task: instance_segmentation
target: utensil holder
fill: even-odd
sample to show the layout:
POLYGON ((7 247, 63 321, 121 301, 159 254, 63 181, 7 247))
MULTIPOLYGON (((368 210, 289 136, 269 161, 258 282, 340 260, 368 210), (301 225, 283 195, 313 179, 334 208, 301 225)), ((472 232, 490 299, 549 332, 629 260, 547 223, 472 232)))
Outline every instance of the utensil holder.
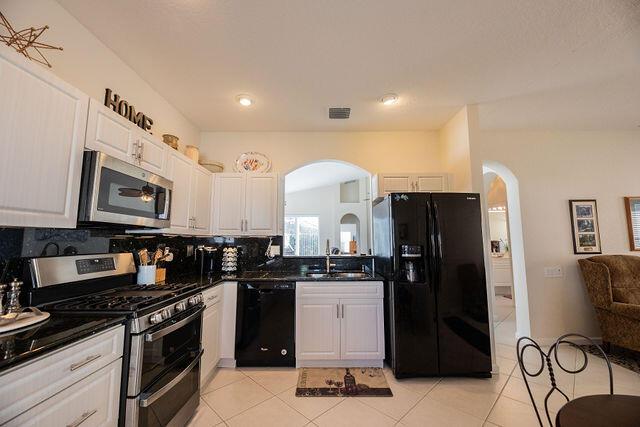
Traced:
POLYGON ((138 267, 137 280, 137 284, 142 285, 156 284, 156 265, 140 265, 138 267))

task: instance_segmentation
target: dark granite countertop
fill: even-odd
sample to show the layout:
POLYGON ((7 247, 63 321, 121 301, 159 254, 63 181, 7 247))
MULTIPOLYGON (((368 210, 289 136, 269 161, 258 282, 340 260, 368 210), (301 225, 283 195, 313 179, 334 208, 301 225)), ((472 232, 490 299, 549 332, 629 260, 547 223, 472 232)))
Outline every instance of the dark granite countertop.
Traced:
POLYGON ((0 372, 21 362, 41 355, 81 339, 98 333, 112 326, 124 323, 125 317, 121 316, 113 317, 92 316, 57 313, 52 313, 50 318, 44 322, 29 328, 15 332, 10 332, 0 335, 0 372))

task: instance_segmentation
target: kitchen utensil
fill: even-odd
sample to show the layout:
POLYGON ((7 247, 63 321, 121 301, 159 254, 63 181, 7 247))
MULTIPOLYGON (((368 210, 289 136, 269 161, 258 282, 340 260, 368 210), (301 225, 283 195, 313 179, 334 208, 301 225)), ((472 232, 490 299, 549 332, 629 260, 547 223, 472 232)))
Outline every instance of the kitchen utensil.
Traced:
POLYGON ((148 251, 145 247, 138 252, 140 265, 143 266, 145 266, 149 264, 149 256, 148 251))
POLYGON ((164 255, 163 250, 158 248, 154 253, 153 255, 152 264, 155 265, 162 259, 164 255))

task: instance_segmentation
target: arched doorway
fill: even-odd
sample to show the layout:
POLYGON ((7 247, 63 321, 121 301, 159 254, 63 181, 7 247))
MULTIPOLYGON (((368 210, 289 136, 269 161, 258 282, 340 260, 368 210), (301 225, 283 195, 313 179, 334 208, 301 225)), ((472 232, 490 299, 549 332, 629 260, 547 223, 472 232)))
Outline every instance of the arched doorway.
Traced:
POLYGON ((369 172, 353 164, 338 160, 318 160, 303 165, 290 171, 284 176, 283 242, 284 256, 311 256, 324 255, 328 247, 333 255, 368 254, 371 248, 371 222, 370 218, 371 202, 371 176, 369 172))
MULTIPOLYGON (((493 202, 487 202, 487 208, 491 229, 491 215, 504 209, 505 214, 505 231, 507 235, 508 249, 511 265, 513 284, 513 299, 515 307, 515 335, 518 337, 531 335, 525 262, 521 212, 518 181, 515 175, 505 166, 497 162, 484 162, 483 167, 483 174, 485 178, 485 186, 484 190, 485 200, 499 200, 496 189, 501 184, 495 185, 496 180, 491 178, 496 177, 503 183, 505 196, 504 205, 493 202)), ((490 275, 492 282, 497 278, 493 271, 490 275)), ((501 234, 493 230, 495 238, 501 234)), ((496 227, 500 226, 498 221, 493 221, 496 227)), ((496 244, 494 240, 494 250, 496 244)))

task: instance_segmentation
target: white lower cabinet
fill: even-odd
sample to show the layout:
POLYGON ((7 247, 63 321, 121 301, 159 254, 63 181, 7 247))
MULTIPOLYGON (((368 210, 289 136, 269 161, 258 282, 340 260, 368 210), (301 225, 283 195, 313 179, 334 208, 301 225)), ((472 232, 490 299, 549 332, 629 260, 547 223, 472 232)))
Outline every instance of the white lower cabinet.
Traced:
POLYGON ((299 367, 310 366, 381 366, 384 358, 384 334, 382 282, 296 282, 296 362, 299 367))
POLYGON ((0 376, 0 426, 57 426, 61 425, 104 426, 117 425, 122 361, 124 342, 124 326, 117 326, 19 365, 4 372, 0 376))
POLYGON ((84 427, 103 426, 118 426, 120 384, 122 362, 118 360, 87 377, 8 422, 7 427, 29 426, 38 427, 61 426, 80 426, 84 427))
POLYGON ((214 373, 220 359, 220 336, 221 328, 222 308, 223 286, 217 286, 203 292, 203 296, 206 307, 203 317, 202 330, 202 347, 204 351, 201 362, 201 384, 204 384, 214 373))

